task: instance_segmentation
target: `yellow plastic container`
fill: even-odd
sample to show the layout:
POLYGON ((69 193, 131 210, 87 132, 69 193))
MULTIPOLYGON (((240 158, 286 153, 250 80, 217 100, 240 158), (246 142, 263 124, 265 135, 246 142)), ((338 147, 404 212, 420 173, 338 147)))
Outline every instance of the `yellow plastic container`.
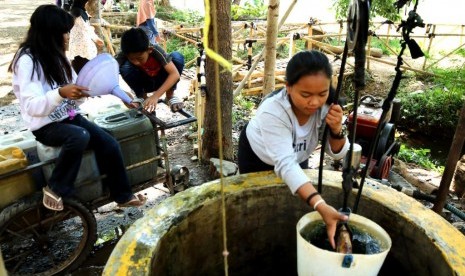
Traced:
MULTIPOLYGON (((20 174, 14 175, 0 180, 0 208, 3 208, 20 198, 33 193, 35 190, 35 186, 30 174, 25 172, 20 174)), ((18 147, 7 147, 9 148, 0 149, 0 175, 2 175, 17 170, 22 169, 28 166, 28 161, 22 149, 18 147)))

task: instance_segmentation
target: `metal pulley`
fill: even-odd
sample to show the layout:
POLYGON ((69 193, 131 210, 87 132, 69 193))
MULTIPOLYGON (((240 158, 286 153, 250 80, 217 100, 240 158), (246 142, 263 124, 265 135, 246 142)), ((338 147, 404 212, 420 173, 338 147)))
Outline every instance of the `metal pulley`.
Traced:
POLYGON ((362 28, 367 28, 367 18, 363 18, 368 16, 369 4, 368 0, 352 0, 352 1, 348 9, 347 26, 347 32, 346 39, 349 52, 352 52, 356 46, 360 38, 360 35, 368 35, 362 31, 362 28))

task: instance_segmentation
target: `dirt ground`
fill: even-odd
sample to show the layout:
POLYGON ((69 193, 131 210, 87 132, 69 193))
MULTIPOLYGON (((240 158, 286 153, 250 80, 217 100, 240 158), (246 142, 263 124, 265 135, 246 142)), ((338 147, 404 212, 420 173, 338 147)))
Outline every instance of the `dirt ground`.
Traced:
MULTIPOLYGON (((12 92, 11 85, 11 76, 6 69, 14 53, 25 34, 30 14, 36 6, 51 2, 46 0, 0 0, 0 95, 0 135, 18 131, 25 128, 20 119, 18 104, 12 92)), ((154 183, 154 186, 141 192, 148 194, 149 200, 146 206, 140 209, 132 208, 122 211, 116 209, 114 204, 110 204, 96 210, 96 215, 98 219, 99 236, 103 243, 95 248, 94 256, 104 256, 100 258, 93 258, 87 263, 87 267, 102 266, 105 262, 105 257, 112 245, 105 248, 104 244, 108 241, 112 244, 117 240, 116 227, 122 231, 134 221, 142 216, 144 211, 158 204, 169 195, 161 183, 154 183)), ((200 164, 194 157, 193 141, 186 137, 195 132, 190 125, 173 128, 166 131, 169 161, 172 166, 177 164, 185 166, 190 170, 190 185, 200 185, 210 180, 209 166, 200 164)), ((437 173, 424 170, 410 164, 397 164, 396 171, 415 187, 429 193, 440 185, 441 176, 437 173)), ((392 66, 383 65, 378 63, 372 63, 367 79, 369 80, 366 90, 373 93, 380 92, 375 96, 384 96, 383 91, 388 92, 395 72, 392 66)), ((180 97, 186 100, 186 109, 192 113, 194 99, 189 93, 190 81, 195 74, 186 70, 179 85, 177 92, 180 97)), ((165 106, 160 106, 157 114, 164 120, 179 120, 181 115, 173 115, 165 106)), ((465 201, 451 197, 452 203, 460 209, 465 211, 465 201)), ((238 137, 239 126, 234 126, 234 137, 238 137)), ((85 269, 79 275, 86 275, 85 269)))

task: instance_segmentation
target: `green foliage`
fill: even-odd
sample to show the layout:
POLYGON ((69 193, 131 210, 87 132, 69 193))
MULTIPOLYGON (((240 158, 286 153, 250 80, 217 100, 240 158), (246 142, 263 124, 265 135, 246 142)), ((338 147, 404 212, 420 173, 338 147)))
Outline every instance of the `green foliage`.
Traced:
POLYGON ((157 12, 156 17, 161 19, 167 21, 175 22, 179 24, 183 24, 186 27, 198 26, 204 21, 204 17, 200 15, 200 13, 196 11, 188 10, 179 10, 172 7, 162 6, 157 6, 157 12))
POLYGON ((236 97, 235 96, 233 103, 232 121, 233 125, 237 123, 242 120, 244 121, 248 121, 250 120, 252 111, 256 108, 256 104, 254 100, 251 98, 240 95, 236 97))
POLYGON ((459 48, 461 49, 457 50, 456 54, 460 56, 465 57, 465 48, 459 48))
MULTIPOLYGON (((376 0, 371 2, 370 17, 373 18, 377 16, 380 16, 384 18, 389 19, 395 22, 399 20, 400 16, 397 10, 394 6, 394 2, 397 0, 376 0)), ((337 19, 346 19, 348 14, 348 8, 351 0, 333 0, 333 6, 335 9, 337 19)))
POLYGON ((231 5, 231 16, 232 20, 240 21, 244 21, 260 19, 266 19, 267 13, 267 6, 265 5, 263 0, 249 0, 243 5, 231 5))
POLYGON ((416 129, 422 133, 428 135, 434 135, 437 137, 450 137, 454 134, 458 121, 459 112, 463 105, 464 101, 464 93, 463 86, 465 82, 465 70, 462 68, 458 69, 435 69, 435 73, 441 76, 441 77, 428 80, 435 85, 423 91, 415 93, 411 93, 411 91, 400 91, 399 96, 402 102, 402 116, 399 125, 408 128, 416 129))
POLYGON ((376 37, 372 37, 371 42, 371 47, 378 48, 382 50, 383 55, 397 55, 400 51, 401 47, 400 40, 398 39, 392 39, 392 38, 388 40, 388 45, 386 45, 386 41, 384 38, 382 39, 376 37), (390 50, 391 48, 394 52, 394 53, 390 50))
MULTIPOLYGON (((167 52, 170 53, 174 51, 177 51, 183 54, 186 63, 193 59, 198 55, 198 51, 196 47, 190 43, 187 42, 176 37, 170 37, 167 41, 167 52)), ((197 63, 193 62, 191 66, 193 66, 197 63)))
POLYGON ((413 163, 418 165, 426 169, 431 170, 437 171, 442 173, 444 169, 444 166, 439 166, 436 162, 432 161, 429 149, 419 148, 417 149, 408 147, 402 144, 399 152, 397 156, 402 161, 409 163, 413 163))
POLYGON ((255 102, 241 95, 238 96, 234 98, 234 104, 237 105, 240 109, 244 109, 250 111, 255 108, 255 102))

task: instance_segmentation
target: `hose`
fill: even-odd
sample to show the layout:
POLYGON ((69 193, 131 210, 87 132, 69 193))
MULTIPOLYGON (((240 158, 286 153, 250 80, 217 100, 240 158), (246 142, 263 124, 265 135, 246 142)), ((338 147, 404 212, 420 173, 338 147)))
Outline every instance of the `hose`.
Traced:
MULTIPOLYGON (((372 179, 384 185, 390 186, 392 188, 403 193, 416 199, 423 200, 425 200, 429 202, 434 203, 436 202, 436 196, 427 194, 424 193, 415 189, 407 188, 405 188, 405 186, 393 184, 390 182, 383 180, 376 179, 372 179)), ((465 221, 465 212, 462 211, 457 208, 451 204, 447 202, 446 202, 444 206, 445 210, 446 209, 464 221, 465 221)), ((396 181, 403 181, 407 183, 409 183, 399 175, 393 172, 390 173, 396 175, 396 181)))

